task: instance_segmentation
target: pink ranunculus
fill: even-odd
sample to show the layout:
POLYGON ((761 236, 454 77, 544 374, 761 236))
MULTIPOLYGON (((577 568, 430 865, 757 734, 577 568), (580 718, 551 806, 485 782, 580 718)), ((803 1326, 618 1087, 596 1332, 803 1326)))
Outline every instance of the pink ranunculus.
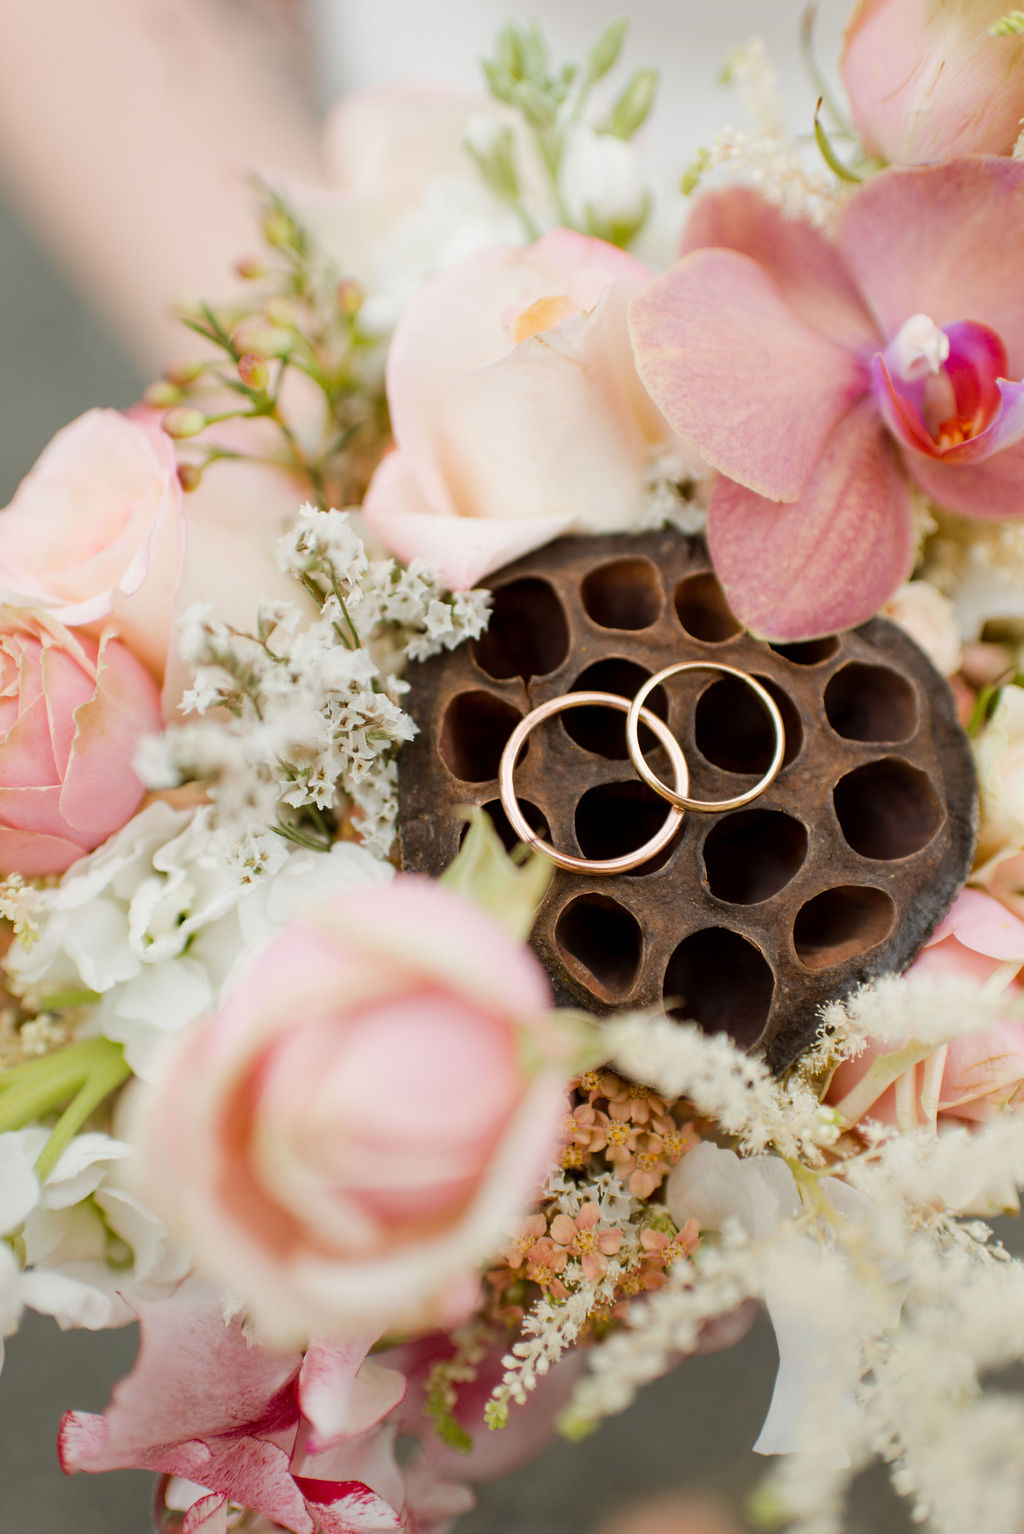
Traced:
POLYGON ((936 162, 971 153, 1009 154, 1019 134, 1024 113, 1024 37, 1011 35, 992 36, 988 28, 1010 10, 1006 0, 860 0, 847 29, 841 69, 856 127, 869 153, 898 164, 936 162))
POLYGON ((496 246, 451 267, 420 290, 407 306, 395 332, 388 359, 387 391, 397 448, 378 468, 363 504, 368 527, 401 559, 423 556, 439 566, 454 589, 468 587, 488 572, 567 531, 599 532, 628 528, 642 511, 652 456, 671 436, 640 385, 630 353, 626 319, 627 301, 646 284, 650 274, 637 260, 608 243, 558 229, 526 248, 496 246))
MULTIPOLYGON (((1024 1021, 1011 1015, 1004 1021, 959 1035, 888 1082, 881 1081, 875 1096, 860 1087, 873 1063, 895 1048, 871 1041, 860 1056, 839 1066, 825 1099, 852 1123, 867 1118, 905 1130, 940 1121, 984 1122, 1001 1109, 1020 1106, 1024 1099, 1024 1021)), ((908 976, 976 980, 981 985, 1006 968, 1018 972, 1008 985, 1007 996, 1017 1005, 1024 994, 1019 971, 1024 967, 1024 924, 993 898, 975 889, 964 890, 908 972, 908 976)))
POLYGON ((140 1467, 191 1483, 183 1523, 167 1521, 185 1534, 224 1534, 228 1502, 262 1515, 295 1534, 353 1534, 365 1530, 404 1530, 405 1488, 392 1451, 396 1426, 386 1421, 405 1395, 403 1376, 365 1356, 372 1338, 349 1344, 318 1344, 305 1352, 275 1353, 251 1341, 240 1316, 225 1322, 223 1301, 192 1281, 160 1303, 133 1301, 141 1323, 141 1349, 133 1372, 117 1386, 105 1415, 69 1412, 62 1421, 59 1439, 60 1462, 66 1474, 140 1467))
POLYGON ((969 517, 1004 518, 1024 515, 1024 311, 1020 293, 1021 251, 1024 247, 1024 162, 979 156, 929 168, 882 171, 851 194, 840 212, 835 239, 785 216, 751 188, 706 193, 694 210, 681 259, 632 302, 631 325, 639 373, 671 425, 720 472, 710 500, 709 540, 712 557, 737 616, 762 637, 792 641, 846 628, 873 616, 909 574, 914 552, 911 487, 914 483, 941 506, 969 517))
POLYGON ((131 766, 138 741, 161 726, 159 693, 151 675, 114 635, 117 629, 103 630, 98 640, 72 632, 44 614, 25 609, 0 608, 0 873, 18 872, 27 877, 60 873, 126 823, 137 809, 145 789, 131 766))
POLYGON ((185 522, 173 443, 157 426, 110 409, 92 409, 58 432, 19 486, 10 504, 0 512, 0 586, 6 599, 45 610, 71 627, 94 625, 113 616, 121 639, 158 679, 163 677, 171 637, 173 608, 184 554, 185 522))
POLYGON ((252 962, 218 1012, 194 1026, 138 1108, 147 1195, 214 1279, 242 1298, 269 1341, 293 1343, 308 1336, 446 1326, 470 1312, 477 1297, 477 1265, 496 1250, 539 1186, 564 1110, 567 1068, 553 1059, 563 1044, 540 966, 478 909, 434 882, 401 876, 386 887, 328 901, 279 933, 252 962))

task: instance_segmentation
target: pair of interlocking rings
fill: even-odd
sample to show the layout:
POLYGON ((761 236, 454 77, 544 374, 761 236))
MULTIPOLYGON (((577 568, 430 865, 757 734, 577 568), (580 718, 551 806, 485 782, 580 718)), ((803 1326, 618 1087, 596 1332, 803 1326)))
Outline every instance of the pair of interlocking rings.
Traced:
POLYGON ((499 771, 499 793, 508 821, 519 838, 564 870, 592 875, 619 874, 638 868, 670 845, 687 811, 714 813, 737 809, 752 802, 773 782, 783 763, 785 739, 782 717, 774 698, 756 678, 732 666, 708 662, 680 662, 667 667, 645 681, 632 700, 603 691, 585 691, 563 694, 533 709, 516 727, 503 750, 499 771), (642 780, 671 806, 665 821, 656 834, 634 852, 606 859, 588 859, 559 851, 542 838, 528 823, 519 805, 513 785, 515 767, 529 735, 536 726, 552 716, 576 707, 602 705, 627 714, 626 737, 630 759, 642 780), (776 742, 771 762, 759 782, 736 796, 714 801, 700 801, 688 797, 689 771, 681 746, 666 724, 643 705, 653 690, 677 674, 710 670, 739 679, 752 690, 769 715, 776 742), (671 787, 652 771, 644 756, 638 735, 641 722, 652 731, 668 755, 675 781, 671 787))

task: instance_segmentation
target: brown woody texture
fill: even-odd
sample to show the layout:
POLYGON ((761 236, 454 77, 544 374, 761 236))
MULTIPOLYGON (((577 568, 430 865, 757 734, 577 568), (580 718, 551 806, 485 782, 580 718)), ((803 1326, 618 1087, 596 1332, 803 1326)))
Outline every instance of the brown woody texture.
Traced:
MULTIPOLYGON (((785 766, 768 790, 744 810, 712 814, 689 812, 671 848, 633 874, 596 877, 557 871, 539 912, 531 940, 561 1001, 601 1014, 660 1005, 712 1032, 725 1031, 782 1071, 816 1037, 820 1004, 877 975, 906 968, 950 905, 969 873, 976 831, 977 797, 971 754, 946 682, 902 629, 880 618, 840 636, 793 645, 767 645, 745 632, 731 613, 701 541, 668 531, 637 536, 562 539, 491 576, 495 604, 489 630, 480 640, 410 668, 408 706, 421 731, 400 756, 400 844, 403 868, 438 875, 454 860, 466 828, 464 806, 485 806, 510 847, 515 842, 499 802, 496 778, 501 751, 517 721, 539 703, 566 692, 591 688, 631 697, 645 679, 676 660, 721 661, 759 677, 779 703, 786 730, 785 766)), ((535 729, 515 775, 519 800, 532 824, 558 847, 592 859, 614 856, 642 845, 661 823, 669 806, 641 782, 628 759, 623 714, 595 707, 569 711, 535 729)), ((695 798, 736 795, 765 771, 775 739, 766 712, 744 683, 708 672, 671 679, 646 704, 667 721, 685 748, 695 798)), ((653 769, 668 778, 665 754, 643 730, 653 769)))

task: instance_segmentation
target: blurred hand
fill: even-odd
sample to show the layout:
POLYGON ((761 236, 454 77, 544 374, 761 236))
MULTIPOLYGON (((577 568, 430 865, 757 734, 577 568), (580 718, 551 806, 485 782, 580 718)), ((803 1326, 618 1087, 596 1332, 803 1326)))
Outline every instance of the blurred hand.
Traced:
POLYGON ((698 1494, 670 1493, 635 1504, 600 1526, 598 1534, 740 1534, 740 1526, 734 1520, 725 1505, 713 1499, 698 1494))

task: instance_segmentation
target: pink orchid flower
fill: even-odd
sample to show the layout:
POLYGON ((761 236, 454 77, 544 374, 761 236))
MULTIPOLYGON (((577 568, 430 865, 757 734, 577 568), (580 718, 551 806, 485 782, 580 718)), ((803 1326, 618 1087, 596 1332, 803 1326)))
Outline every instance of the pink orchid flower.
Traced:
POLYGON ((633 300, 630 323, 639 374, 671 426, 720 472, 709 510, 709 548, 734 610, 753 631, 769 639, 800 640, 852 626, 872 617, 907 576, 913 561, 912 485, 948 509, 969 517, 1002 518, 1024 515, 1024 296, 1021 255, 1024 245, 1024 164, 999 157, 974 157, 937 166, 883 171, 854 192, 841 210, 834 240, 807 224, 789 220, 753 189, 739 187, 708 194, 698 203, 687 229, 682 258, 633 300))
POLYGON ((117 1388, 105 1415, 67 1412, 60 1427, 59 1454, 65 1473, 144 1467, 202 1488, 185 1514, 182 1534, 224 1534, 229 1501, 257 1513, 295 1534, 372 1534, 405 1529, 403 1480, 392 1453, 397 1421, 385 1422, 406 1392, 402 1375, 365 1357, 372 1340, 317 1345, 303 1354, 274 1352, 247 1340, 240 1316, 225 1323, 222 1301, 192 1282, 160 1303, 132 1302, 142 1326, 141 1350, 133 1372, 117 1388))

